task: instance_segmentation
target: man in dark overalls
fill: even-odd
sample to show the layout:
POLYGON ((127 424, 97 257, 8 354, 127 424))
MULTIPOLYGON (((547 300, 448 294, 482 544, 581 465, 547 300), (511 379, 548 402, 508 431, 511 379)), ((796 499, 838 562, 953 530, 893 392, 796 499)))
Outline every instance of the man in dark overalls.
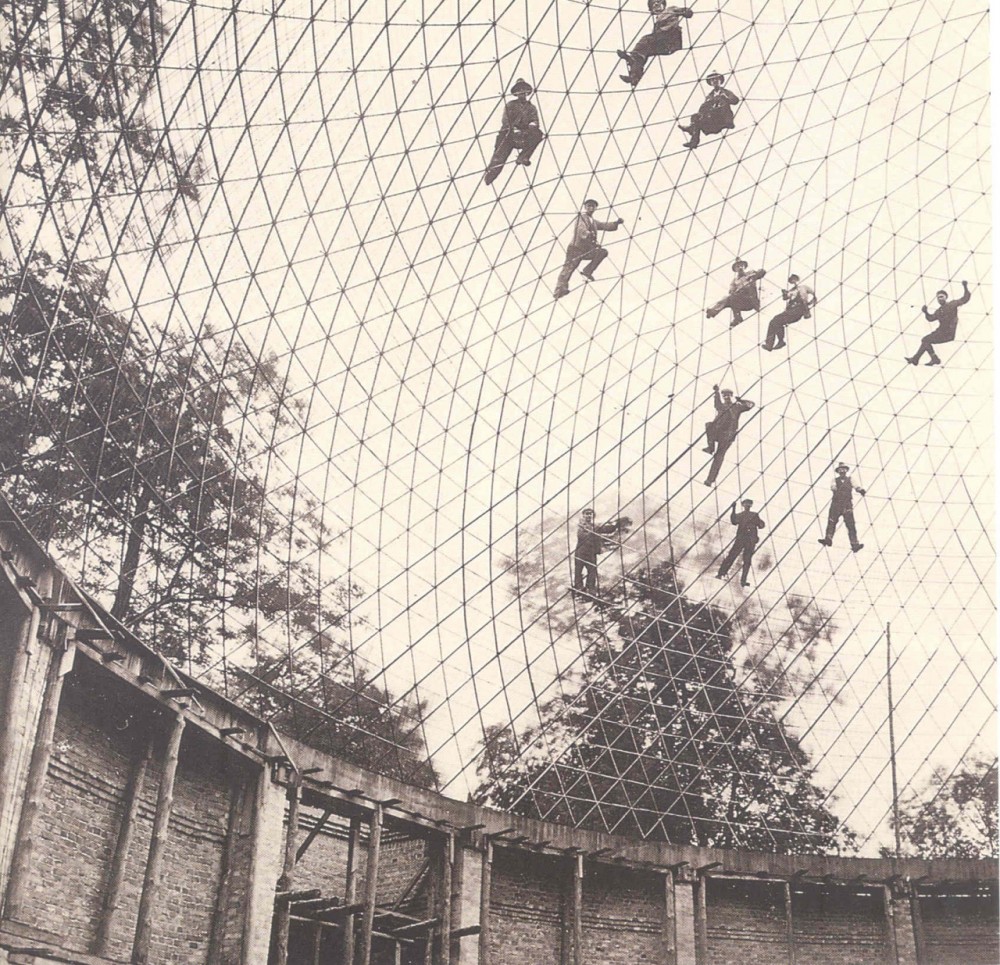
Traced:
POLYGON ((583 509, 577 531, 577 542, 574 552, 574 590, 590 594, 596 593, 598 588, 597 555, 606 550, 604 536, 620 535, 628 531, 632 521, 626 516, 601 525, 595 525, 593 509, 583 509))
POLYGON ((533 87, 520 77, 514 85, 511 92, 516 98, 505 105, 500 131, 497 136, 493 154, 488 165, 484 178, 486 184, 492 183, 499 174, 512 151, 520 149, 515 163, 524 166, 530 166, 532 155, 545 136, 540 130, 537 110, 527 99, 533 92, 533 87))
POLYGON ((853 512, 853 491, 863 496, 867 493, 863 488, 853 486, 849 473, 850 467, 841 462, 836 468, 837 474, 831 487, 833 494, 829 511, 825 537, 819 540, 822 545, 831 547, 838 520, 842 518, 846 526, 852 550, 856 553, 865 547, 859 542, 853 512))
POLYGON ((750 509, 753 503, 749 498, 741 501, 743 512, 736 513, 736 503, 732 503, 731 523, 737 527, 736 537, 728 554, 719 569, 718 578, 725 579, 730 568, 738 556, 742 554, 742 570, 741 585, 745 587, 750 585, 748 579, 753 554, 759 541, 758 530, 764 528, 765 524, 758 515, 750 509))
POLYGON ((906 359, 911 365, 917 365, 925 351, 929 354, 928 366, 940 365, 941 361, 935 352, 933 346, 954 341, 956 334, 959 307, 964 305, 972 298, 967 282, 963 281, 963 294, 959 299, 948 301, 946 292, 942 289, 936 293, 936 299, 939 307, 932 313, 928 312, 926 304, 921 308, 928 321, 937 321, 939 327, 921 340, 920 347, 915 356, 906 359))
POLYGON ((713 386, 716 415, 714 420, 706 424, 706 435, 707 445, 703 451, 715 455, 705 484, 710 486, 715 483, 726 452, 735 439, 739 426, 739 418, 745 412, 753 408, 754 403, 735 397, 730 389, 723 390, 720 397, 719 385, 713 386))
POLYGON ((652 33, 642 36, 631 51, 617 50, 618 56, 627 62, 628 75, 620 75, 620 79, 635 87, 643 76, 648 58, 673 54, 681 49, 683 44, 683 35, 680 23, 681 18, 690 18, 693 14, 691 9, 684 7, 667 7, 665 0, 648 0, 648 9, 654 20, 654 28, 652 33))
POLYGON ((691 116, 689 126, 679 125, 681 130, 689 134, 689 139, 683 146, 690 148, 698 148, 701 134, 715 134, 735 127, 732 107, 739 103, 739 98, 723 86, 725 79, 721 74, 714 72, 705 79, 712 89, 697 112, 691 116))

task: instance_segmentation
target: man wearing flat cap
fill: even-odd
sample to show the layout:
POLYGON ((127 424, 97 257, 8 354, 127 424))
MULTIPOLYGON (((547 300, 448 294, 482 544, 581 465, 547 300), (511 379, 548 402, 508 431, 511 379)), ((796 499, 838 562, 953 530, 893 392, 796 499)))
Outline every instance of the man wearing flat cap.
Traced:
POLYGON ((728 307, 732 312, 732 320, 729 327, 735 327, 743 321, 742 312, 757 312, 760 308, 760 299, 757 282, 766 275, 763 269, 747 272, 748 264, 745 260, 738 258, 732 265, 735 276, 729 285, 729 295, 706 309, 706 316, 711 319, 728 307))
POLYGON ((732 107, 739 103, 739 98, 723 86, 725 79, 721 73, 713 72, 705 79, 711 89, 698 111, 690 119, 689 126, 679 125, 681 130, 689 133, 689 139, 683 146, 694 149, 699 145, 701 134, 715 134, 735 127, 732 107))
POLYGON ((772 351, 786 346, 786 330, 787 326, 803 319, 811 318, 811 308, 818 302, 814 290, 802 282, 797 274, 790 274, 788 281, 788 287, 781 292, 785 305, 782 311, 770 320, 765 341, 762 346, 765 350, 772 351))
POLYGON ((841 462, 836 468, 836 475, 831 487, 833 494, 828 517, 825 537, 819 540, 822 545, 831 547, 838 520, 842 517, 847 529, 852 551, 856 553, 865 547, 859 542, 853 512, 853 491, 863 496, 867 493, 863 488, 853 486, 849 473, 851 467, 841 462))
POLYGON ((960 298, 949 301, 945 290, 941 290, 936 293, 937 309, 932 313, 928 312, 927 305, 921 306, 927 321, 938 322, 938 328, 924 337, 921 341, 919 349, 915 355, 906 359, 911 365, 917 365, 922 355, 927 352, 929 356, 928 367, 942 364, 933 346, 954 341, 956 334, 959 307, 965 305, 972 298, 967 282, 963 281, 963 294, 960 298))
POLYGON ((595 200, 587 199, 574 223, 572 237, 567 249, 566 260, 558 278, 554 294, 554 298, 560 298, 569 292, 569 280, 572 273, 583 261, 588 261, 588 265, 579 272, 589 281, 594 281, 593 271, 609 254, 605 248, 597 246, 597 231, 614 231, 625 222, 620 218, 613 222, 604 222, 596 221, 593 216, 599 203, 595 200))
POLYGON ((653 32, 640 38, 631 51, 617 50, 618 56, 627 62, 628 74, 620 75, 620 79, 635 87, 643 76, 648 58, 673 54, 681 49, 683 44, 683 35, 680 23, 682 18, 690 18, 693 14, 692 10, 686 7, 667 6, 665 0, 648 0, 648 9, 654 20, 653 32))
POLYGON ((730 522, 737 527, 736 536, 729 553, 721 565, 717 575, 719 579, 725 579, 730 568, 740 554, 742 554, 742 570, 741 585, 745 587, 750 586, 748 579, 753 554, 759 541, 758 530, 765 528, 765 524, 758 514, 750 510, 754 500, 745 499, 741 501, 742 512, 737 513, 735 501, 732 505, 730 522))
POLYGON ((513 150, 519 149, 515 164, 530 166, 532 155, 545 136, 540 130, 538 113, 534 105, 529 102, 528 98, 533 92, 533 87, 520 77, 510 91, 516 98, 505 105, 500 131, 497 137, 493 153, 484 177, 485 184, 490 184, 496 179, 513 150))
POLYGON ((706 436, 707 444, 704 451, 714 456, 705 485, 711 486, 715 483, 726 453, 734 441, 739 427, 739 420, 742 414, 754 407, 754 403, 735 396, 731 389, 724 389, 720 392, 719 385, 714 385, 713 390, 716 415, 713 421, 706 424, 706 436))

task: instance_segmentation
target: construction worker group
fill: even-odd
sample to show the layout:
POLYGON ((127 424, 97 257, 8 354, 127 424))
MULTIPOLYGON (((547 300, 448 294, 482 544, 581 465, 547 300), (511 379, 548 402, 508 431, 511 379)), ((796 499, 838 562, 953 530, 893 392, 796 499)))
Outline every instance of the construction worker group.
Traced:
MULTIPOLYGON (((484 178, 487 185, 496 180, 513 151, 518 151, 514 164, 527 167, 546 136, 541 129, 538 111, 529 100, 535 89, 519 77, 510 92, 516 97, 505 105, 502 122, 484 178)), ((587 282, 595 281, 595 270, 610 254, 599 242, 599 232, 614 232, 624 224, 624 219, 596 220, 599 201, 588 197, 575 218, 565 256, 553 293, 556 300, 568 294, 570 281, 576 270, 587 282)), ((670 55, 684 49, 683 22, 694 15, 690 8, 669 6, 662 0, 647 0, 654 27, 628 50, 616 51, 627 70, 619 78, 634 89, 642 81, 650 58, 670 55)), ((593 510, 585 509, 579 522, 575 558, 574 589, 588 595, 596 594, 598 555, 615 545, 608 537, 626 535, 631 524, 626 518, 595 524, 593 510)), ((741 416, 753 408, 754 404, 717 385, 713 387, 715 417, 705 425, 705 450, 712 458, 705 485, 715 485, 726 453, 736 440, 741 416)), ((726 78, 715 70, 704 79, 710 89, 701 105, 680 129, 688 135, 683 147, 697 149, 702 137, 735 129, 734 109, 741 99, 725 87, 726 78)), ((813 289, 792 273, 781 291, 782 309, 770 319, 761 348, 769 352, 788 347, 787 327, 810 317, 818 299, 813 289)), ((760 281, 765 277, 765 269, 750 270, 746 260, 736 257, 727 294, 704 311, 709 320, 727 310, 731 313, 730 328, 742 324, 745 314, 761 311, 760 281)), ((922 339, 917 352, 905 360, 915 366, 926 352, 929 367, 942 364, 933 346, 955 341, 958 309, 969 301, 971 292, 963 280, 963 296, 949 302, 947 290, 936 292, 937 309, 932 313, 923 305, 923 315, 939 326, 922 339)), ((765 524, 747 499, 741 500, 742 512, 733 501, 730 522, 737 527, 735 539, 717 574, 724 580, 736 559, 742 555, 742 586, 748 586, 752 557, 765 524)), ((843 519, 853 552, 861 550, 853 513, 853 493, 865 494, 865 489, 852 485, 849 466, 841 462, 836 468, 825 535, 818 542, 830 548, 838 521, 843 519)))

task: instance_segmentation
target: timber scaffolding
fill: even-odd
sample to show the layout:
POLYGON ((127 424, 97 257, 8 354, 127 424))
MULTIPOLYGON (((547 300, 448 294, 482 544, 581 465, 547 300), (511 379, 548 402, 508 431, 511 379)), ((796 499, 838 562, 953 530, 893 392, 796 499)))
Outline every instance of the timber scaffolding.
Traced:
POLYGON ((996 934, 997 864, 981 860, 886 860, 728 851, 639 841, 570 828, 463 803, 377 775, 296 742, 179 670, 118 625, 56 566, 6 505, 0 502, 0 687, 4 710, 0 748, 0 963, 205 963, 209 965, 411 965, 502 965, 507 962, 572 965, 636 962, 694 965, 728 961, 805 964, 831 961, 892 963, 999 962, 996 934))

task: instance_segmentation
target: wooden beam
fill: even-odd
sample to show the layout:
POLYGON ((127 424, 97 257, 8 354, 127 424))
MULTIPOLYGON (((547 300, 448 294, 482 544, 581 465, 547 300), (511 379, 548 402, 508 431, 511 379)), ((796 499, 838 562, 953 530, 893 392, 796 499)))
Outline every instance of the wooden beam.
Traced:
POLYGON ((35 834, 35 825, 43 796, 45 783, 53 748, 53 741, 64 678, 72 664, 74 648, 70 647, 65 652, 53 651, 46 681, 37 731, 28 772, 24 801, 14 845, 8 889, 4 910, 4 917, 17 920, 22 918, 23 906, 30 872, 35 834))
POLYGON ((206 965, 223 965, 223 953, 226 937, 226 926, 233 885, 235 854, 250 788, 244 779, 236 787, 232 788, 226 835, 220 870, 220 879, 217 891, 207 956, 206 965))
POLYGON ((795 943, 794 924, 792 902, 792 895, 790 883, 785 880, 783 887, 786 921, 786 937, 788 948, 788 961, 789 965, 797 965, 797 955, 795 943))
POLYGON ((707 878, 703 875, 697 875, 695 881, 695 928, 696 950, 696 962, 705 963, 709 962, 708 953, 707 920, 707 878))
POLYGON ((361 949, 361 965, 371 965, 372 937, 377 896, 379 863, 383 816, 381 803, 376 803, 370 822, 366 876, 365 910, 362 922, 361 949))
POLYGON ((122 896, 131 846, 134 837, 137 815, 149 763, 152 757, 154 740, 150 736, 132 762, 122 804, 122 812, 115 849, 107 883, 105 889, 98 931, 92 947, 93 953, 98 956, 107 957, 122 896))
MULTIPOLYGON (((291 890, 291 882, 296 860, 296 842, 299 824, 301 784, 296 773, 287 791, 288 812, 283 865, 283 870, 278 882, 278 891, 286 893, 286 900, 276 902, 275 914, 274 965, 286 965, 288 957, 291 903, 287 896, 294 894, 291 890)), ((301 893, 302 898, 313 898, 319 896, 319 892, 313 893, 301 893)))
POLYGON ((493 848, 492 841, 487 837, 483 854, 480 898, 479 965, 489 965, 490 959, 490 923, 491 887, 493 856, 493 848))
POLYGON ((313 842, 323 829, 333 813, 334 812, 328 808, 310 830, 302 844, 298 848, 295 855, 296 864, 301 859, 313 842))
POLYGON ((421 864, 406 886, 392 906, 394 909, 398 909, 409 896, 430 868, 431 859, 427 858, 421 864))
POLYGON ((162 761, 161 778, 137 919, 132 955, 133 965, 147 965, 150 960, 153 918, 155 911, 163 860, 166 848, 181 741, 186 721, 182 715, 175 715, 162 761))
MULTIPOLYGON (((353 816, 350 820, 345 888, 345 904, 349 907, 356 903, 357 893, 357 864, 360 842, 361 816, 353 816)), ((354 965, 355 939, 355 917, 354 913, 349 913, 344 922, 344 930, 341 965, 354 965)))
POLYGON ((883 897, 883 910, 888 961, 894 965, 898 962, 898 952, 895 928, 894 912, 890 885, 882 885, 883 897))
POLYGON ((321 965, 321 959, 323 931, 321 925, 317 923, 311 926, 311 946, 310 965, 321 965))

